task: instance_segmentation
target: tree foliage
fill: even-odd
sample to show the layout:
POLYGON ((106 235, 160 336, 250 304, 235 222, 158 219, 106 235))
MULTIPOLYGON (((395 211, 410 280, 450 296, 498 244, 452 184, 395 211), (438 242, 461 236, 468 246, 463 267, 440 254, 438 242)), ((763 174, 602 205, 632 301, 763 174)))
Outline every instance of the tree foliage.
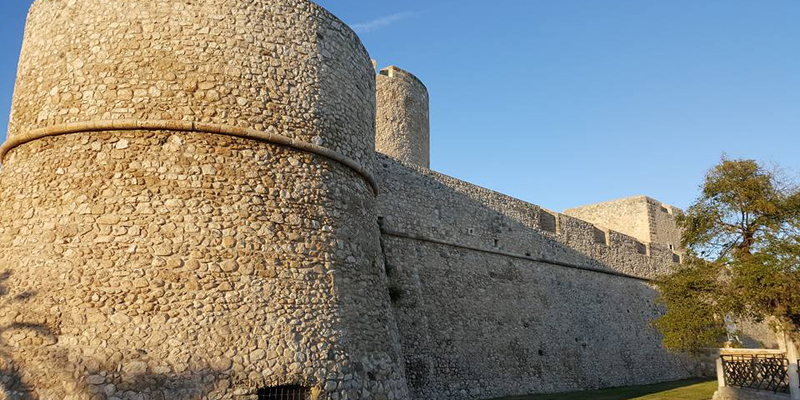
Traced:
POLYGON ((687 261, 672 274, 658 283, 661 302, 667 306, 667 313, 653 322, 663 335, 665 346, 671 350, 694 352, 704 347, 719 347, 725 340, 729 319, 762 321, 768 318, 778 323, 780 329, 794 337, 800 338, 800 191, 794 183, 781 177, 780 173, 767 169, 754 160, 724 160, 707 173, 699 198, 677 221, 683 232, 683 245, 688 251, 687 261))

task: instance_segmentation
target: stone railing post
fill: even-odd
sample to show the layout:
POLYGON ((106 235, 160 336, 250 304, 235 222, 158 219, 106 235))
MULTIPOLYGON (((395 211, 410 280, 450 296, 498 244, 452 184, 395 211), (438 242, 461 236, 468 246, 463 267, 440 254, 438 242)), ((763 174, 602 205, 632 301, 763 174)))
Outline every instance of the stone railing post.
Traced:
POLYGON ((786 340, 786 355, 788 360, 789 368, 788 372, 791 397, 792 400, 800 400, 800 377, 798 374, 798 351, 796 346, 788 337, 786 340))
POLYGON ((722 356, 721 355, 717 355, 716 360, 716 370, 717 374, 718 388, 723 388, 726 386, 724 373, 722 356))

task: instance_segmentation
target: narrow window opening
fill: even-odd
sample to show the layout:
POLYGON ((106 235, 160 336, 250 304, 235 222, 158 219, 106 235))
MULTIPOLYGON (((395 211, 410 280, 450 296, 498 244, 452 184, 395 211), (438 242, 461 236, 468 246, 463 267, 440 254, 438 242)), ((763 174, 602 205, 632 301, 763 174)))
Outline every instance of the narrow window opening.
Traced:
POLYGON ((257 393, 257 400, 309 400, 309 391, 307 388, 298 386, 291 385, 289 386, 279 386, 259 389, 257 393))
POLYGON ((498 239, 494 239, 494 247, 499 247, 499 241, 498 239))

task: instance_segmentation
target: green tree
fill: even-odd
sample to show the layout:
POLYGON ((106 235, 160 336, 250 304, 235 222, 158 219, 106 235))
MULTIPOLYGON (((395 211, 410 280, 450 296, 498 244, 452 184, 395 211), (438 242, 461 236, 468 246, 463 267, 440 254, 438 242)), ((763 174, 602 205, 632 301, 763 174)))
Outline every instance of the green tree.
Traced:
POLYGON ((683 245, 687 250, 686 262, 678 267, 676 271, 659 282, 660 298, 667 310, 665 315, 655 320, 654 324, 664 336, 664 345, 671 350, 695 352, 704 347, 719 347, 727 338, 727 321, 749 319, 759 322, 769 318, 779 329, 800 340, 800 191, 795 184, 752 160, 732 160, 724 159, 707 173, 699 197, 677 221, 683 230, 683 245))

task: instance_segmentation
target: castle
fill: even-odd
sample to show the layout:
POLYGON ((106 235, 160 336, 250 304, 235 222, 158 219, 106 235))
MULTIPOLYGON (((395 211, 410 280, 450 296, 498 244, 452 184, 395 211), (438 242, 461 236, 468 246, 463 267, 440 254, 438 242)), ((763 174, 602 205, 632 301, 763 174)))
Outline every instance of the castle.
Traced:
POLYGON ((0 310, 0 377, 8 399, 179 399, 462 400, 648 383, 690 377, 683 359, 665 351, 649 321, 660 313, 652 280, 682 260, 673 208, 644 196, 579 208, 560 214, 429 170, 428 89, 410 73, 392 66, 377 73, 357 35, 335 16, 306 0, 35 0, 28 17, 7 141, 0 149, 0 263, 3 306, 0 310))

